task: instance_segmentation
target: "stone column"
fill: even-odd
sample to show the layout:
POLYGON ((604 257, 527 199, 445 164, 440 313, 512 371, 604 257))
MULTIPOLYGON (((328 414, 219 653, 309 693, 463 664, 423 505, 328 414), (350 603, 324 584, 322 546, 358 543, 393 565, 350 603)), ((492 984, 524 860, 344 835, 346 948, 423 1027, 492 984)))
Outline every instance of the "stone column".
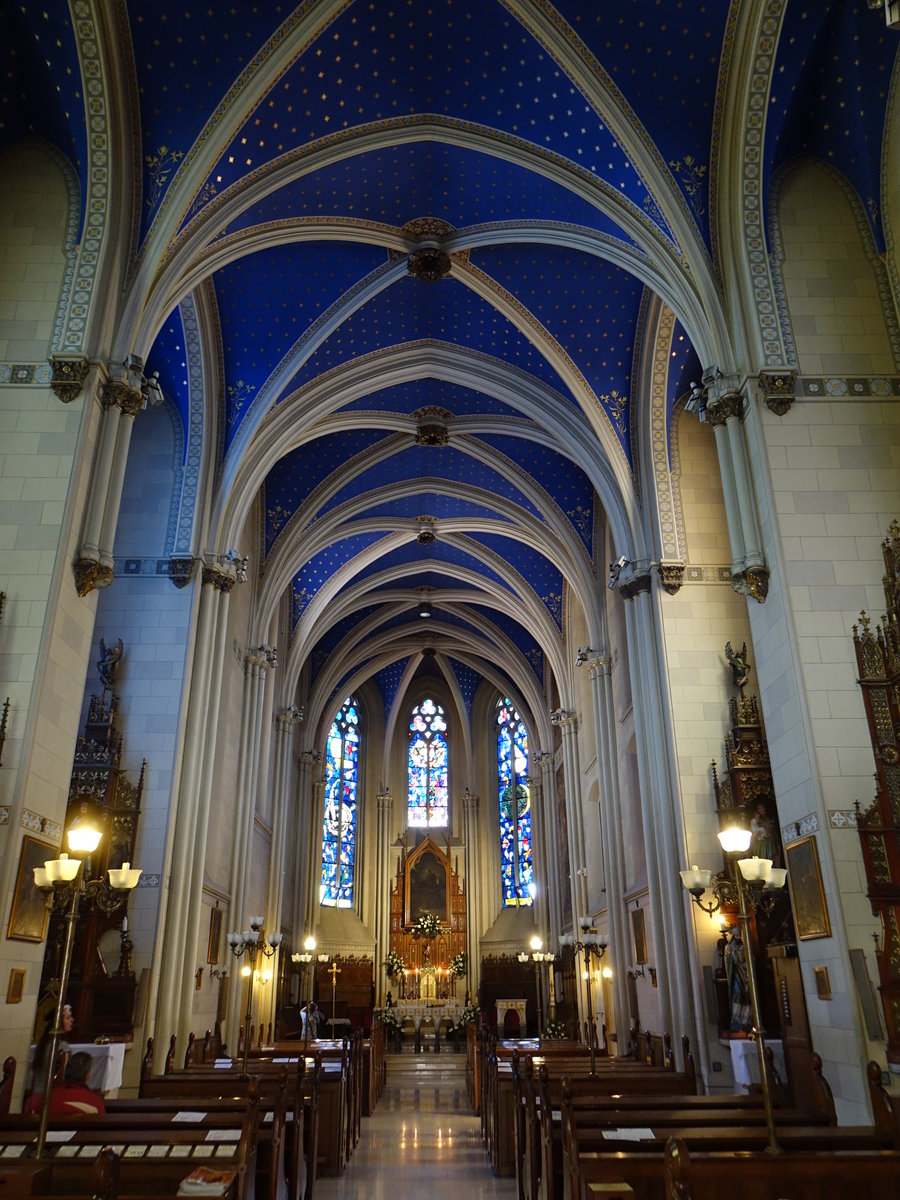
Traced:
MULTIPOLYGON (((311 921, 318 913, 320 902, 325 782, 324 774, 318 773, 311 778, 310 801, 310 832, 308 851, 309 868, 307 878, 306 909, 311 921)), ((321 761, 321 755, 317 755, 316 762, 321 761)))
POLYGON ((618 755, 610 660, 607 654, 587 662, 591 684, 598 769, 601 846, 607 902, 607 913, 610 961, 616 965, 612 983, 616 1029, 626 1029, 629 1010, 625 967, 629 959, 629 935, 624 898, 624 881, 623 877, 624 845, 621 820, 621 799, 618 770, 618 755))
POLYGON ((678 776, 659 609, 659 593, 653 589, 651 572, 644 568, 619 584, 619 590, 624 599, 633 697, 639 777, 649 889, 649 904, 653 926, 661 1021, 677 1048, 682 1034, 687 1033, 701 1058, 701 1071, 706 1078, 706 1036, 699 1015, 702 1011, 698 972, 692 970, 692 942, 688 931, 686 894, 680 880, 684 844, 678 776))
POLYGON ((744 399, 739 391, 716 380, 711 383, 706 409, 707 416, 714 429, 724 494, 727 520, 732 550, 732 585, 739 593, 749 595, 759 601, 764 601, 768 590, 768 574, 762 548, 762 537, 749 464, 749 457, 743 430, 744 399))
MULTIPOLYGON (((247 930, 249 915, 247 891, 252 861, 254 815, 256 811, 262 744, 270 731, 263 720, 266 688, 270 668, 274 665, 274 649, 262 646, 247 653, 244 660, 244 684, 238 761, 236 825, 232 856, 229 920, 228 930, 247 930)), ((237 1030, 244 1011, 241 1000, 244 985, 238 970, 230 974, 229 1001, 229 1041, 237 1047, 237 1030)), ((265 933, 277 932, 271 925, 271 914, 266 913, 265 933)))
POLYGON ((170 809, 170 827, 167 850, 167 887, 161 904, 160 925, 163 932, 154 949, 152 978, 157 981, 155 1016, 150 1029, 159 1052, 154 1068, 160 1071, 171 1033, 178 1033, 183 1051, 190 1026, 208 826, 209 807, 230 592, 235 580, 234 574, 215 566, 207 566, 202 570, 199 606, 184 736, 184 754, 170 809))
POLYGON ((392 795, 386 790, 376 794, 377 814, 376 845, 374 861, 376 873, 375 900, 375 949, 374 966, 376 986, 376 1004, 383 1004, 386 986, 383 968, 384 958, 388 951, 390 939, 391 852, 392 795))
POLYGON ((543 822, 547 859, 546 864, 547 870, 546 895, 543 899, 543 909, 539 908, 538 912, 547 923, 547 927, 559 934, 562 921, 560 903, 562 882, 559 875, 559 861, 556 855, 550 853, 550 849, 558 844, 559 830, 554 765, 554 755, 548 751, 543 751, 537 755, 536 761, 541 773, 541 792, 543 803, 543 822))
MULTIPOLYGON (((588 903, 584 851, 585 844, 583 812, 581 796, 576 713, 568 710, 558 710, 550 716, 553 723, 560 726, 562 733, 563 764, 566 792, 573 920, 576 930, 579 917, 586 912, 588 903)), ((562 930, 557 927, 551 934, 554 947, 562 930)))
POLYGON ((467 913, 467 950, 469 972, 465 982, 473 1003, 480 981, 481 890, 479 884, 478 854, 479 840, 478 826, 479 818, 479 797, 466 788, 463 799, 464 829, 465 842, 464 861, 467 913))
MULTIPOLYGON (((275 718, 275 757, 273 775, 273 798, 272 839, 270 852, 266 906, 267 932, 281 932, 286 878, 285 863, 288 832, 288 814, 293 797, 292 793, 293 775, 292 770, 294 731, 299 719, 299 713, 294 707, 281 709, 275 718)), ((279 948, 271 963, 273 972, 273 986, 260 992, 261 1013, 260 1018, 267 1025, 274 1020, 277 997, 277 968, 281 952, 279 948)), ((300 943, 295 941, 294 950, 300 950, 300 943)))
POLYGON ((298 841, 294 859, 293 918, 294 939, 298 946, 305 936, 315 931, 317 908, 309 906, 310 878, 313 867, 313 853, 316 846, 321 856, 321 830, 317 838, 312 816, 312 771, 321 758, 321 753, 315 750, 306 750, 298 757, 298 841))
POLYGON ((141 371, 131 364, 110 364, 110 376, 100 389, 103 411, 98 449, 91 475, 79 556, 74 568, 76 587, 82 597, 92 590, 109 586, 113 578, 112 548, 118 515, 134 417, 146 405, 141 390, 143 379, 141 371))

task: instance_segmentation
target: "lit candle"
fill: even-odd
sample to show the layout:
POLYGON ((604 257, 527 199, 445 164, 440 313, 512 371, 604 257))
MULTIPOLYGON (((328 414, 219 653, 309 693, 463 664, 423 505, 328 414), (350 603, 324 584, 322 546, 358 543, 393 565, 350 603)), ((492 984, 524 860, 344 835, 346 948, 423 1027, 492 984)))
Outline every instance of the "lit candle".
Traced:
POLYGON ((123 916, 121 928, 123 934, 127 933, 128 927, 128 921, 127 916, 123 916))

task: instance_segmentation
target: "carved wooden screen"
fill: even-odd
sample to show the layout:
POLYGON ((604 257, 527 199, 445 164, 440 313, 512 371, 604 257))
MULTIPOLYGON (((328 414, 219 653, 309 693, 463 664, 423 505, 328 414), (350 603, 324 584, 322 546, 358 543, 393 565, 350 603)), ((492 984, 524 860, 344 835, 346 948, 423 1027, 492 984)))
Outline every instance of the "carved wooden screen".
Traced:
POLYGON ((456 866, 452 864, 450 854, 445 852, 430 838, 426 838, 410 855, 403 854, 391 892, 391 914, 390 949, 400 956, 410 970, 421 969, 428 960, 435 966, 448 967, 453 957, 466 951, 466 904, 465 885, 460 882, 456 866), (425 911, 433 913, 441 922, 440 932, 432 938, 412 936, 415 920, 425 911), (437 907, 428 907, 428 897, 445 901, 444 917, 437 907))

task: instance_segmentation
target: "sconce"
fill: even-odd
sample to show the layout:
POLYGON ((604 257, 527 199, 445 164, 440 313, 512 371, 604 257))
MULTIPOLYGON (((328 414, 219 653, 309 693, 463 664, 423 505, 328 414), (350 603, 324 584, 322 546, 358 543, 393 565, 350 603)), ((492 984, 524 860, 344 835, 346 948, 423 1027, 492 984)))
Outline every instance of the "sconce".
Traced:
POLYGON ((221 969, 217 967, 210 967, 210 978, 215 979, 224 980, 228 975, 227 969, 221 969))
POLYGON ((195 974, 195 990, 201 990, 202 986, 202 979, 205 967, 202 965, 198 965, 195 974))
POLYGON ((643 964, 634 964, 627 969, 627 976, 632 980, 645 977, 645 970, 643 964))

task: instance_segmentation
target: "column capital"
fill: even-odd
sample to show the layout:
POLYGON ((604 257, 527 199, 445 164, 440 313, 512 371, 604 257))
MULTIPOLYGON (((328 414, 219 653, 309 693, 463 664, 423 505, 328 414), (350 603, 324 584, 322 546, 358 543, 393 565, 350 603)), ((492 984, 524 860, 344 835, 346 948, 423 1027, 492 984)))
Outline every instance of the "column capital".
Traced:
POLYGON ((636 571, 628 578, 620 582, 617 589, 622 598, 629 601, 644 593, 650 593, 652 588, 651 573, 649 568, 643 568, 636 571))
POLYGON ((109 586, 113 582, 114 574, 112 566, 102 564, 96 559, 81 557, 74 563, 73 568, 77 593, 82 598, 86 596, 93 590, 98 590, 109 586))
POLYGON ((715 399, 710 398, 707 403, 706 412, 709 423, 715 428, 734 418, 742 419, 744 414, 744 398, 740 391, 736 390, 724 391, 715 399))
POLYGON ((587 661, 584 665, 588 668, 589 676, 592 680, 604 675, 608 675, 611 673, 612 665, 609 655, 599 655, 587 661))
POLYGON ((277 668, 278 664, 277 651, 277 647, 265 643, 255 648, 248 649, 245 655, 245 664, 250 664, 273 669, 277 668))
POLYGON ((298 762, 301 766, 310 767, 321 761, 322 755, 320 751, 316 749, 309 749, 302 752, 298 757, 298 762))
POLYGON ((203 585, 210 585, 224 594, 229 594, 236 580, 233 572, 229 572, 214 564, 208 564, 203 566, 201 578, 203 585))
POLYGON ((116 376, 108 378, 101 387, 101 398, 105 408, 119 408, 123 414, 134 417, 146 405, 139 386, 135 386, 129 377, 116 376))
POLYGON ((391 792, 386 790, 377 792, 376 798, 377 806, 380 811, 391 811, 393 800, 391 792))
POLYGON ((304 713, 302 708, 295 705, 290 705, 279 710, 276 717, 276 722, 278 726, 286 729, 292 727, 303 720, 304 713))
POLYGON ((763 565, 748 566, 745 570, 732 575, 731 582, 733 590, 740 595, 747 595, 759 602, 763 603, 767 597, 770 577, 769 570, 763 565))
POLYGON ((535 760, 542 768, 546 769, 553 765, 554 756, 552 752, 548 751, 542 751, 536 756, 535 760))
POLYGON ((467 787, 463 796, 464 807, 468 811, 477 811, 479 804, 479 797, 477 794, 471 793, 467 787))

